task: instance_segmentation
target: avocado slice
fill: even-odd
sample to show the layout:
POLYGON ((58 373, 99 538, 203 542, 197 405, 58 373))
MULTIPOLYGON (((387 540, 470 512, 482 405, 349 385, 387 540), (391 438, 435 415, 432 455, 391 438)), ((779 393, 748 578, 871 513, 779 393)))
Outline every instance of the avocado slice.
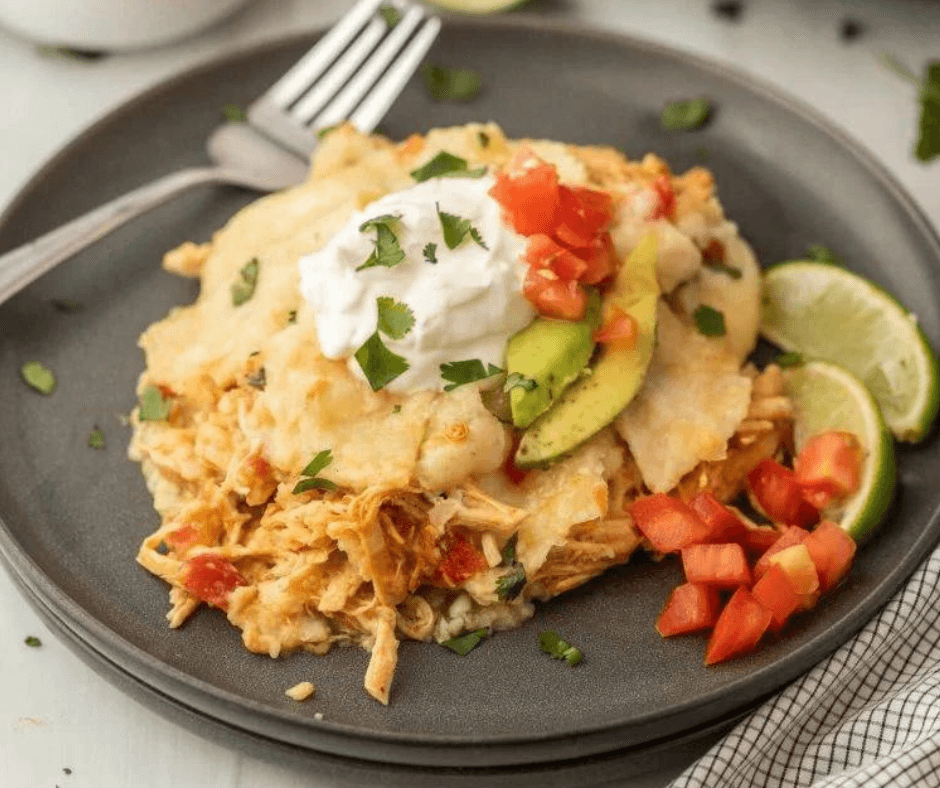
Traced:
POLYGON ((657 244, 656 236, 651 234, 644 238, 623 264, 611 289, 604 298, 604 307, 617 307, 635 318, 639 332, 636 344, 629 348, 612 345, 604 346, 595 365, 588 369, 589 373, 565 390, 552 406, 524 432, 515 457, 515 464, 522 468, 542 465, 571 450, 596 433, 613 420, 635 395, 642 383, 651 360, 655 339, 656 312, 659 289, 656 276, 657 244))
POLYGON ((584 317, 579 322, 538 317, 508 340, 505 358, 506 369, 510 378, 515 373, 525 380, 533 381, 535 385, 518 385, 511 388, 509 394, 512 419, 515 427, 525 428, 545 411, 578 376, 587 365, 595 347, 592 335, 600 323, 601 301, 599 294, 592 290, 584 317))

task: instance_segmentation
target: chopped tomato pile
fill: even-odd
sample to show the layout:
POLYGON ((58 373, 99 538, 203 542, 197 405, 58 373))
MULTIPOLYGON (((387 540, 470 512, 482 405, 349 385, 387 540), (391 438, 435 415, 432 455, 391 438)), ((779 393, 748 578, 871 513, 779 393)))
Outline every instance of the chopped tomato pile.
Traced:
POLYGON ((186 561, 184 569, 183 584, 186 590, 204 602, 224 610, 228 607, 228 595, 236 588, 247 584, 247 582, 235 566, 223 556, 206 551, 186 561))
MULTIPOLYGON (((613 220, 613 200, 607 192, 586 187, 561 185, 554 166, 541 160, 529 150, 522 150, 505 170, 498 175, 490 194, 502 207, 508 222, 519 234, 529 237, 524 259, 528 267, 523 289, 524 295, 543 316, 578 321, 584 316, 588 301, 586 286, 601 284, 616 271, 617 258, 608 228, 613 220)), ((599 341, 627 341, 636 331, 621 319, 614 325, 601 327, 599 341)))
POLYGON ((751 652, 768 632, 776 634, 794 614, 814 608, 821 594, 829 592, 848 574, 857 548, 854 539, 833 521, 820 520, 819 507, 844 498, 858 489, 862 460, 857 440, 847 433, 829 432, 811 438, 795 460, 795 472, 772 460, 761 461, 748 476, 750 494, 774 523, 774 527, 754 527, 706 491, 698 492, 688 503, 665 494, 655 494, 635 501, 629 510, 636 525, 657 552, 680 554, 686 582, 673 589, 655 625, 662 637, 709 630, 704 662, 708 666, 751 652))

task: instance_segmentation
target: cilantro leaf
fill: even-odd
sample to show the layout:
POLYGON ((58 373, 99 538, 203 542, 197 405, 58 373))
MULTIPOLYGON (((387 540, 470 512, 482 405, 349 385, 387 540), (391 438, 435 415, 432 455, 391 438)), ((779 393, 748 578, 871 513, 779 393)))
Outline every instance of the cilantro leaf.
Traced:
POLYGON ((326 449, 317 453, 311 461, 300 472, 301 476, 307 477, 300 480, 294 487, 292 493, 297 494, 312 489, 322 489, 331 490, 336 489, 337 485, 331 481, 317 476, 322 470, 332 463, 333 457, 330 449, 326 449))
POLYGON ((145 388, 141 394, 139 406, 138 417, 140 421, 161 421, 165 420, 169 417, 172 406, 171 396, 165 396, 159 387, 151 385, 145 388))
POLYGON ((487 636, 488 632, 487 628, 482 628, 442 642, 441 645, 448 648, 461 656, 465 656, 471 651, 487 636))
POLYGON ((445 243, 449 249, 453 250, 462 243, 468 234, 479 245, 484 249, 488 248, 482 239, 479 233, 472 225, 469 219, 463 218, 441 211, 438 204, 436 207, 445 243))
POLYGON ((697 98, 689 100, 670 102, 664 108, 661 115, 661 125, 664 130, 671 131, 683 131, 697 129, 706 123, 711 111, 711 106, 706 98, 697 98))
POLYGON ((378 317, 378 330, 391 339, 399 340, 409 333, 415 322, 414 314, 407 305, 390 297, 377 297, 378 317))
POLYGON ((88 446, 95 449, 103 449, 105 446, 105 438, 101 429, 96 424, 90 434, 88 440, 88 446))
POLYGON ((21 376, 25 383, 38 392, 47 395, 52 394, 56 387, 56 379, 53 372, 46 367, 41 362, 35 361, 31 361, 23 364, 20 370, 21 376))
POLYGON ((378 391, 409 369, 410 365, 403 357, 397 355, 388 349, 382 341, 377 329, 356 352, 354 356, 363 372, 373 391, 378 391))
POLYGON ((469 101, 477 95, 481 88, 481 80, 477 73, 468 69, 457 69, 426 64, 422 68, 422 75, 427 93, 432 100, 439 101, 449 100, 460 101, 469 101))
POLYGON ((247 116, 245 112, 238 104, 232 103, 227 103, 222 107, 223 114, 228 122, 233 123, 242 123, 247 120, 247 116))
POLYGON ((486 367, 480 359, 473 359, 445 363, 440 365, 441 378, 450 384, 444 387, 444 391, 449 391, 461 385, 485 379, 494 375, 499 374, 504 371, 490 363, 486 367))
POLYGON ((435 264, 439 261, 436 256, 437 244, 430 241, 423 249, 423 256, 428 263, 435 264))
POLYGON ((583 655, 580 649, 571 645, 564 640, 553 630, 548 630, 543 632, 539 636, 539 646, 542 651, 548 654, 555 659, 563 659, 569 666, 574 667, 582 661, 583 655))
POLYGON ((800 366, 804 363, 804 358, 799 352, 787 352, 777 355, 774 360, 774 363, 783 368, 788 368, 800 366))
POLYGON ((519 596, 525 586, 526 580, 526 573, 523 563, 513 563, 510 568, 509 572, 496 579, 496 589, 498 598, 503 601, 510 601, 519 596))
POLYGON ((32 647, 41 647, 42 643, 39 637, 33 636, 27 636, 24 640, 25 645, 32 647))
POLYGON ((238 307, 248 301, 253 295, 255 291, 257 283, 259 271, 259 262, 258 258, 253 258, 241 268, 239 272, 239 278, 231 286, 232 302, 234 307, 238 307))
POLYGON ((486 172, 486 167, 481 167, 474 169, 468 169, 466 160, 462 158, 445 151, 442 151, 424 165, 414 170, 410 174, 415 181, 420 183, 433 178, 449 176, 456 176, 476 178, 482 177, 486 172))
POLYGON ((919 123, 919 137, 915 150, 915 155, 921 162, 927 162, 940 155, 940 60, 928 64, 921 88, 921 111, 919 123))
POLYGON ((518 539, 518 532, 516 532, 508 539, 501 551, 501 555, 502 563, 506 565, 511 565, 516 562, 516 550, 518 539))
POLYGON ((484 148, 488 147, 490 142, 490 138, 488 134, 480 129, 477 134, 478 142, 480 147, 484 148))
POLYGON ((508 375, 503 386, 503 391, 508 392, 515 388, 521 388, 526 391, 530 391, 538 387, 537 381, 533 379, 525 377, 516 371, 508 375))
POLYGON ((378 12, 389 28, 395 27, 401 20, 403 15, 401 11, 393 5, 384 4, 379 7, 378 12))
POLYGON ((834 265, 842 265, 844 261, 829 248, 820 244, 814 244, 809 247, 806 254, 807 258, 813 261, 823 263, 834 265))
POLYGON ((288 318, 287 320, 288 324, 292 324, 296 323, 297 317, 297 309, 292 309, 294 310, 289 310, 288 314, 288 318))
POLYGON ((701 305, 694 312, 693 317, 696 327, 700 333, 705 336, 712 337, 724 336, 726 333, 726 327, 723 313, 707 305, 701 305))
POLYGON ((328 125, 320 128, 316 130, 315 135, 318 140, 322 140, 324 138, 329 134, 334 131, 342 125, 342 123, 338 123, 336 124, 328 125))
POLYGON ((360 232, 367 232, 373 229, 377 231, 375 246, 371 254, 364 263, 354 270, 359 271, 378 266, 390 268, 400 264, 405 259, 405 255, 391 225, 399 220, 400 216, 388 214, 365 221, 360 227, 360 232))

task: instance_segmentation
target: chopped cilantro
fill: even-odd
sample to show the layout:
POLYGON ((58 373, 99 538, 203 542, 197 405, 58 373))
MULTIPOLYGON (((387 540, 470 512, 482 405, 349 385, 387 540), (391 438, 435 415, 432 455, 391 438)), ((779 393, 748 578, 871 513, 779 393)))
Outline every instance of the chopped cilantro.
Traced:
POLYGON ((473 241, 484 249, 488 249, 477 229, 473 227, 469 219, 465 219, 449 213, 441 212, 439 205, 436 207, 443 234, 444 240, 448 248, 452 250, 459 246, 469 234, 473 241))
POLYGON ((583 655, 580 649, 571 645, 564 640, 554 630, 548 630, 542 632, 539 636, 539 646, 542 651, 548 654, 555 659, 563 659, 569 666, 574 667, 582 661, 583 655))
POLYGON ((533 379, 525 377, 516 371, 508 375, 503 386, 503 391, 508 392, 514 388, 521 388, 526 391, 530 391, 538 387, 537 381, 533 379))
POLYGON ((678 131, 693 130, 702 126, 707 121, 711 111, 710 103, 704 98, 672 102, 665 106, 661 115, 661 127, 668 131, 678 131))
POLYGON ((48 57, 69 59, 79 61, 91 62, 99 60, 108 56, 109 52, 102 50, 93 50, 51 45, 40 45, 36 48, 40 55, 48 57))
POLYGON ((442 642, 441 645, 448 648, 461 656, 465 656, 471 651, 487 636, 488 632, 487 628, 482 628, 442 642))
POLYGON ((400 404, 396 404, 393 408, 391 413, 396 415, 400 413, 402 409, 402 405, 400 404))
POLYGON ((140 421, 162 421, 167 419, 170 413, 172 405, 171 397, 165 396, 159 387, 151 385, 145 388, 140 397, 138 416, 140 421))
POLYGON ((33 636, 27 636, 24 640, 25 645, 32 647, 41 647, 42 643, 39 637, 33 636))
POLYGON ((392 297, 377 297, 378 319, 378 330, 391 339, 399 340, 409 333, 415 322, 414 313, 405 303, 395 301, 392 297))
POLYGON ((509 572, 503 575, 496 580, 496 589, 498 598, 503 601, 510 601, 516 598, 522 591, 526 582, 526 573, 523 563, 513 563, 510 568, 509 572))
POLYGON ((774 363, 783 368, 788 368, 800 366, 804 363, 804 358, 799 352, 787 352, 777 355, 774 360, 774 363))
POLYGON ((22 365, 20 372, 23 379, 29 386, 40 393, 47 395, 52 394, 56 387, 56 379, 52 371, 45 367, 41 362, 35 361, 30 361, 22 365))
POLYGON ((95 449, 103 449, 105 446, 105 438, 101 429, 96 424, 88 437, 88 446, 95 449))
POLYGON ((374 229, 376 233, 375 247, 367 260, 354 270, 359 271, 378 266, 390 268, 400 264, 406 257, 392 228, 392 224, 398 221, 400 217, 396 215, 387 214, 366 221, 360 227, 361 233, 374 229))
POLYGON ((699 332, 705 336, 712 337, 724 336, 726 333, 726 327, 723 313, 707 305, 701 305, 694 311, 693 318, 696 326, 699 332))
POLYGON ((389 4, 384 4, 379 7, 378 12, 389 28, 395 27, 402 19, 402 12, 394 6, 389 4))
POLYGON ((426 90, 430 98, 436 101, 452 100, 457 101, 469 101, 477 95, 481 88, 481 80, 477 73, 468 69, 457 69, 426 64, 422 68, 422 75, 426 90))
POLYGON ((403 357, 397 355, 388 349, 382 341, 377 329, 356 352, 354 356, 365 376, 373 391, 378 391, 409 369, 410 365, 403 357))
POLYGON ((926 162, 940 155, 940 60, 928 62, 923 79, 918 78, 911 70, 893 55, 885 53, 881 57, 886 66, 918 88, 921 107, 918 139, 913 152, 918 160, 926 162))
POLYGON ((292 492, 296 494, 312 489, 334 490, 337 485, 331 481, 318 476, 319 472, 331 464, 333 460, 331 450, 326 449, 317 453, 311 461, 300 472, 301 476, 305 477, 296 484, 292 492))
POLYGON ((458 386, 485 379, 504 371, 491 363, 485 366, 479 359, 472 359, 445 363, 440 365, 441 378, 450 384, 444 387, 444 391, 450 391, 458 386))
POLYGON ((223 113, 227 121, 233 123, 241 123, 247 121, 247 116, 244 110, 238 105, 234 103, 226 103, 222 109, 223 113))
POLYGON ((489 135, 485 132, 481 130, 477 133, 478 142, 481 148, 485 148, 489 146, 490 140, 489 135))
POLYGON ((67 299, 52 299, 50 303, 58 312, 69 314, 78 312, 83 309, 83 305, 79 302, 67 299))
POLYGON ((437 248, 437 243, 429 242, 423 249, 423 254, 425 261, 432 264, 436 264, 438 261, 436 254, 437 248))
POLYGON ((844 261, 829 248, 820 244, 814 244, 809 247, 807 251, 807 258, 813 261, 823 263, 834 265, 842 265, 844 261))
POLYGON ((509 565, 515 563, 516 559, 516 549, 518 541, 518 531, 510 537, 504 545, 501 551, 502 564, 509 565))
POLYGON ((236 307, 240 306, 249 300, 254 294, 257 285, 259 270, 259 262, 258 258, 253 258, 241 268, 239 272, 239 278, 231 286, 232 304, 236 307))
POLYGON ((468 169, 466 160, 445 151, 442 151, 421 167, 410 172, 412 178, 417 182, 423 182, 433 178, 452 176, 479 178, 486 174, 486 167, 481 167, 474 169, 468 169))
POLYGON ((296 323, 297 317, 297 310, 293 309, 288 312, 288 318, 287 320, 288 324, 292 324, 296 323))
POLYGON ((318 140, 322 140, 322 139, 342 125, 340 122, 336 124, 328 125, 320 128, 316 130, 315 135, 318 140))

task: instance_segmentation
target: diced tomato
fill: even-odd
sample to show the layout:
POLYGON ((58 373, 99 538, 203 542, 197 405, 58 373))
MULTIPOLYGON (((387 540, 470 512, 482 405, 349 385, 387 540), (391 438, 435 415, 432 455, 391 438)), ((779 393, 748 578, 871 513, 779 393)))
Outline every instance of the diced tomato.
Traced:
POLYGON ((824 520, 802 542, 808 551, 817 571, 821 591, 825 593, 832 589, 849 572, 856 550, 856 542, 848 533, 835 523, 824 520))
POLYGON ((175 552, 184 552, 190 547, 202 541, 202 534, 196 527, 190 524, 187 524, 167 534, 164 539, 168 547, 172 548, 175 552))
POLYGON ((748 529, 744 522, 729 509, 715 498, 711 492, 704 490, 696 493, 689 502, 690 507, 709 528, 708 542, 735 542, 742 543, 748 529))
POLYGON ((542 234, 537 234, 529 237, 524 259, 527 263, 535 268, 548 268, 562 280, 581 280, 588 270, 588 262, 549 236, 542 234))
POLYGON ((832 431, 811 436, 794 461, 795 477, 802 489, 804 497, 817 508, 822 508, 832 502, 847 497, 859 488, 863 460, 861 447, 856 436, 847 432, 832 431))
POLYGON ((595 343, 609 344, 628 349, 633 348, 638 340, 639 330, 637 322, 633 316, 614 307, 603 323, 593 334, 593 339, 595 343))
POLYGON ((770 627, 774 632, 779 631, 790 616, 802 607, 802 601, 788 577, 781 567, 777 565, 772 565, 752 588, 753 596, 773 615, 770 627))
POLYGON ((782 532, 776 528, 772 527, 754 526, 756 527, 746 526, 746 531, 740 540, 742 545, 747 553, 754 556, 762 556, 779 538, 782 532))
POLYGON ((496 181, 489 193, 503 208, 509 221, 517 232, 524 235, 540 234, 551 235, 557 226, 560 206, 558 176, 554 166, 543 162, 530 151, 523 150, 505 170, 496 176, 496 181))
POLYGON ((774 522, 804 527, 818 521, 818 510, 804 499, 802 490, 793 471, 771 459, 764 459, 748 473, 748 482, 751 490, 761 508, 774 522))
POLYGON ((482 553, 476 548, 462 535, 458 535, 452 545, 446 552, 442 561, 438 566, 437 573, 446 581, 454 585, 459 585, 475 574, 487 568, 488 564, 482 553))
POLYGON ((618 258, 609 232, 603 232, 595 237, 590 243, 585 246, 577 247, 572 249, 573 253, 585 261, 587 268, 580 278, 584 284, 598 284, 611 276, 618 269, 618 258))
POLYGON ((649 217, 652 220, 664 218, 674 219, 677 206, 674 190, 669 175, 659 175, 652 185, 657 197, 657 202, 652 211, 649 217))
POLYGON ((588 300, 587 294, 576 281, 558 279, 556 274, 546 269, 537 269, 530 267, 526 275, 523 290, 524 295, 542 315, 555 318, 575 321, 581 319, 586 311, 588 300))
MULTIPOLYGON (((805 545, 801 543, 786 548, 777 552, 769 558, 769 564, 779 566, 786 574, 797 594, 807 600, 819 591, 819 580, 815 565, 805 545)), ((811 603, 815 603, 815 599, 811 599, 811 603)))
POLYGON ((199 554, 186 562, 183 574, 183 583, 186 590, 204 602, 224 610, 228 607, 228 596, 235 588, 248 584, 245 579, 231 562, 217 554, 209 552, 199 554))
POLYGON ((795 526, 787 526, 780 531, 778 537, 768 549, 763 553, 754 566, 754 577, 758 580, 766 571, 770 565, 770 559, 777 553, 794 545, 801 544, 810 533, 802 528, 795 526))
POLYGON ((682 548, 681 553, 683 567, 686 579, 690 582, 706 584, 721 588, 733 589, 741 585, 751 585, 752 576, 743 548, 737 543, 725 543, 723 544, 695 544, 682 548))
POLYGON ((706 647, 705 664, 712 665, 749 652, 755 647, 768 628, 773 618, 772 613, 761 604, 746 587, 742 586, 735 591, 720 614, 706 647))
POLYGON ((637 527, 650 542, 656 551, 663 553, 676 552, 689 545, 702 542, 708 532, 708 528, 688 505, 679 499, 663 493, 658 493, 634 501, 630 506, 630 513, 637 527))
POLYGON ((717 590, 710 586, 688 582, 676 587, 671 593, 656 623, 656 629, 664 637, 693 632, 712 627, 716 622, 720 607, 720 603, 717 590))
POLYGON ((562 185, 559 189, 559 201, 558 224, 554 234, 561 242, 571 247, 584 247, 589 245, 598 234, 606 230, 613 218, 613 202, 611 196, 606 192, 579 186, 570 187, 562 185))

